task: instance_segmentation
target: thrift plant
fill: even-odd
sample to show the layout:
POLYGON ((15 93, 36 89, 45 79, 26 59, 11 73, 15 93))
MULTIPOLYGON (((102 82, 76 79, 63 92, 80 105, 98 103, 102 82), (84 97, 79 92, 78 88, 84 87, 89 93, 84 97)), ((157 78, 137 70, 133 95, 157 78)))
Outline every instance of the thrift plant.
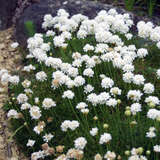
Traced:
MULTIPOLYGON (((12 125, 14 132, 10 139, 15 138, 19 143, 27 155, 33 160, 43 159, 48 160, 114 160, 159 160, 160 154, 160 102, 159 98, 160 94, 160 67, 158 63, 160 59, 160 27, 156 27, 150 22, 146 23, 142 21, 137 23, 137 29, 138 33, 131 33, 130 29, 134 25, 129 14, 119 14, 113 9, 108 11, 101 10, 94 19, 90 19, 86 16, 79 14, 71 16, 65 10, 59 9, 56 17, 53 17, 49 14, 45 15, 42 27, 46 30, 46 34, 37 33, 32 37, 28 39, 28 54, 26 58, 28 64, 23 68, 20 76, 16 75, 10 75, 6 69, 0 70, 1 83, 5 85, 9 82, 10 92, 10 100, 4 107, 12 125)), ((17 42, 12 46, 17 48, 17 42)))

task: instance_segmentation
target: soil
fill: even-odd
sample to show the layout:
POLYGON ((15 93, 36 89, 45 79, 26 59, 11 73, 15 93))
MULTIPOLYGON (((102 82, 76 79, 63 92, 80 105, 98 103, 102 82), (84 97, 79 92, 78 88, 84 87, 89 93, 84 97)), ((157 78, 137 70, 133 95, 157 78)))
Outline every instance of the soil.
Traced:
MULTIPOLYGON (((0 160, 27 160, 19 150, 20 149, 16 146, 15 142, 9 142, 8 139, 13 133, 9 130, 9 123, 7 119, 6 114, 3 110, 2 108, 5 102, 7 101, 8 97, 8 85, 3 86, 5 85, 0 84, 0 160)), ((18 71, 20 70, 22 66, 21 61, 21 55, 18 50, 11 48, 10 45, 14 42, 12 39, 13 31, 13 27, 6 30, 0 32, 0 69, 6 69, 10 72, 15 71, 15 70, 18 71)))

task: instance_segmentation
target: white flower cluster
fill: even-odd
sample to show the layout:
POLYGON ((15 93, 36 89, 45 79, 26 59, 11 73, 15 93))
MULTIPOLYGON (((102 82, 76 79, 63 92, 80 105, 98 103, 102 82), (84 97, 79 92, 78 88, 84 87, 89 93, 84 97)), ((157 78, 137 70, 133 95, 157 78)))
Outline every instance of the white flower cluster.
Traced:
POLYGON ((66 121, 62 122, 61 127, 62 131, 66 132, 68 129, 74 130, 79 127, 79 122, 74 120, 70 121, 71 120, 64 120, 66 121))

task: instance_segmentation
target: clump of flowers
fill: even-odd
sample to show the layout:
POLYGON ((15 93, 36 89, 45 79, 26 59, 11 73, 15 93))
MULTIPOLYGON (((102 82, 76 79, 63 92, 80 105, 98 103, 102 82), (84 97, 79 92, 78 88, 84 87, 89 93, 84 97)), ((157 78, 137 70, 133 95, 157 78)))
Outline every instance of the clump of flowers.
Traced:
POLYGON ((158 58, 157 54, 160 41, 160 31, 159 27, 154 27, 153 23, 138 22, 137 26, 138 32, 138 36, 131 33, 130 28, 134 25, 129 14, 118 14, 116 10, 112 9, 108 11, 101 10, 94 19, 90 19, 86 16, 79 14, 71 16, 63 9, 59 9, 55 18, 49 14, 45 15, 42 27, 46 30, 46 34, 37 33, 27 41, 29 54, 25 57, 28 63, 22 70, 22 76, 10 75, 6 69, 0 70, 0 78, 3 85, 9 84, 10 90, 10 101, 4 107, 13 126, 14 133, 12 137, 16 137, 32 160, 44 159, 65 160, 74 159, 79 160, 83 159, 88 160, 92 159, 97 160, 148 160, 152 159, 158 160, 160 155, 160 134, 158 133, 160 128, 160 102, 159 98, 160 88, 159 82, 160 76, 160 70, 154 61, 154 57, 158 58))

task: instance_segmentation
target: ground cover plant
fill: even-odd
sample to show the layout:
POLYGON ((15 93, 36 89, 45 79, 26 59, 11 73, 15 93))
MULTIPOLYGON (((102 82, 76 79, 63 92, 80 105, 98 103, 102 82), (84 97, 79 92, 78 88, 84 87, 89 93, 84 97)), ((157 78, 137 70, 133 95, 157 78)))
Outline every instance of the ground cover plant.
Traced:
MULTIPOLYGON (((14 133, 9 139, 15 138, 27 155, 33 160, 44 159, 67 160, 71 159, 84 160, 100 160, 104 159, 111 160, 158 160, 160 156, 160 106, 159 96, 160 68, 158 63, 160 59, 160 27, 156 27, 150 22, 146 23, 142 21, 138 22, 137 27, 138 34, 129 32, 133 22, 128 14, 119 14, 113 9, 108 11, 101 10, 94 19, 90 19, 86 16, 79 14, 70 17, 66 10, 60 9, 55 18, 49 14, 45 15, 42 27, 46 30, 46 34, 37 33, 32 37, 28 39, 28 53, 26 57, 27 63, 24 67, 20 75, 10 75, 6 69, 0 70, 1 84, 9 83, 9 88, 10 98, 4 107, 10 120, 14 133)), ((11 47, 17 47, 18 43, 14 43, 11 47)))

